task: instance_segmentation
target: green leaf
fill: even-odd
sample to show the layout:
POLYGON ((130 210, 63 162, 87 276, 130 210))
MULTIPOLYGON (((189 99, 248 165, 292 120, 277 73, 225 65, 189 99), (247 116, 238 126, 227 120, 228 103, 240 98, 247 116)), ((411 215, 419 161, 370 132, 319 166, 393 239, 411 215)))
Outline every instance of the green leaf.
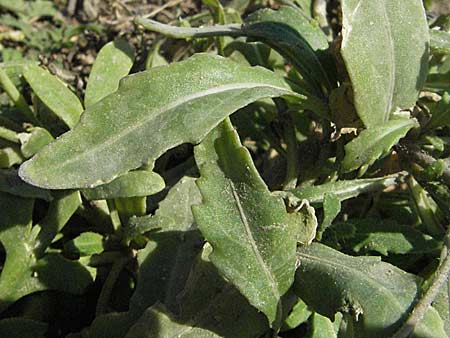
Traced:
POLYGON ((240 108, 259 99, 284 95, 292 95, 301 99, 301 95, 293 93, 282 79, 265 69, 245 67, 219 57, 215 57, 204 54, 198 54, 185 61, 165 67, 160 67, 124 78, 121 83, 119 90, 86 110, 80 123, 74 130, 64 135, 27 162, 20 170, 20 175, 25 181, 41 187, 54 188, 86 188, 110 182, 116 177, 140 166, 144 163, 152 163, 167 150, 183 143, 197 143, 224 118, 240 108))
POLYGON ((100 50, 96 58, 89 77, 85 95, 84 103, 86 108, 96 103, 108 95, 116 91, 119 86, 119 81, 129 73, 134 61, 134 50, 124 39, 118 39, 107 44, 100 50))
POLYGON ((293 329, 306 322, 311 315, 313 313, 307 307, 307 305, 299 298, 286 319, 284 321, 282 326, 281 331, 287 331, 293 329))
POLYGON ((331 192, 341 201, 356 197, 363 193, 379 191, 396 184, 400 175, 396 174, 377 178, 367 179, 343 180, 342 181, 330 182, 315 186, 300 187, 290 191, 295 197, 301 200, 305 199, 312 203, 323 203, 326 195, 331 192))
POLYGON ((291 286, 295 269, 295 257, 296 237, 302 225, 302 219, 296 214, 287 213, 282 199, 272 195, 259 175, 251 159, 249 152, 241 145, 238 135, 229 122, 216 128, 195 150, 195 157, 202 176, 197 182, 203 198, 203 205, 193 207, 194 217, 204 237, 214 247, 210 257, 212 262, 227 279, 248 299, 250 303, 267 316, 271 327, 279 330, 283 317, 281 299, 291 286))
POLYGON ((44 104, 70 128, 72 128, 78 123, 80 116, 83 111, 83 107, 78 98, 69 88, 56 77, 52 75, 47 71, 37 66, 28 66, 23 75, 31 87, 34 92, 44 104))
POLYGON ((51 202, 49 208, 45 217, 36 224, 36 229, 41 229, 36 238, 35 253, 39 258, 51 243, 56 235, 58 234, 67 223, 74 213, 75 213, 82 203, 81 197, 79 191, 53 191, 54 198, 51 202))
POLYGON ((38 127, 34 127, 29 130, 29 133, 22 133, 18 134, 19 139, 21 143, 21 152, 25 158, 30 158, 45 146, 50 143, 55 139, 53 137, 46 129, 38 127))
POLYGON ((17 170, 13 169, 0 169, 0 191, 4 192, 21 197, 30 198, 35 198, 42 199, 48 201, 52 200, 52 196, 48 190, 41 189, 28 184, 22 180, 18 175, 17 170))
POLYGON ((431 130, 440 127, 444 127, 450 125, 450 93, 445 92, 437 105, 432 111, 431 119, 426 126, 426 129, 431 130))
POLYGON ((0 192, 0 204, 2 211, 0 215, 0 240, 6 252, 6 259, 0 277, 0 292, 2 296, 0 304, 0 312, 22 297, 31 293, 44 290, 58 290, 77 294, 81 293, 92 281, 90 274, 77 262, 68 260, 57 254, 48 254, 39 259, 34 254, 36 231, 31 225, 31 220, 33 208, 33 200, 20 198, 0 192))
POLYGON ((80 255, 81 257, 86 256, 90 256, 94 254, 100 254, 103 250, 103 236, 99 234, 91 232, 84 232, 77 237, 70 241, 65 244, 65 248, 67 247, 69 250, 80 255))
POLYGON ((320 240, 322 233, 330 226, 341 210, 341 202, 339 198, 332 192, 326 193, 324 198, 323 205, 324 214, 322 222, 319 229, 319 234, 318 239, 320 240))
POLYGON ((346 222, 338 223, 331 226, 324 235, 324 244, 332 244, 340 249, 352 250, 356 253, 363 254, 377 252, 385 256, 392 254, 420 254, 438 252, 441 246, 440 243, 431 237, 422 233, 413 227, 408 225, 402 225, 393 220, 386 219, 382 220, 376 219, 353 219, 346 222))
POLYGON ((195 178, 185 176, 171 188, 164 200, 160 202, 159 206, 154 215, 148 215, 140 217, 131 217, 124 230, 127 235, 132 238, 151 230, 160 229, 164 231, 179 230, 185 230, 194 223, 191 206, 201 203, 201 195, 195 183, 195 178))
POLYGON ((310 319, 310 331, 307 338, 320 338, 324 337, 331 338, 338 338, 338 332, 340 321, 339 317, 335 319, 335 324, 328 318, 321 315, 317 313, 313 313, 310 319))
POLYGON ((378 159, 389 151, 402 138, 406 135, 409 130, 417 126, 417 121, 413 119, 395 119, 373 128, 363 130, 357 137, 345 146, 345 156, 342 165, 343 172, 349 172, 358 168, 364 165, 371 165, 378 159))
POLYGON ((11 145, 0 149, 0 168, 10 168, 14 165, 22 163, 24 159, 23 158, 19 148, 15 146, 11 145))
POLYGON ((47 324, 45 323, 25 318, 8 318, 0 320, 0 337, 15 338, 44 338, 47 331, 47 324))
POLYGON ((447 281, 447 282, 440 290, 438 295, 433 303, 433 307, 438 311, 441 317, 444 321, 445 328, 446 332, 450 332, 450 300, 449 302, 450 296, 450 281, 447 281))
POLYGON ((249 338, 258 337, 268 329, 264 316, 248 304, 247 300, 233 287, 225 282, 208 258, 209 251, 207 247, 194 265, 182 294, 179 297, 179 315, 175 315, 159 304, 147 309, 136 323, 128 332, 125 338, 173 338, 201 337, 208 338, 230 337, 249 338))
POLYGON ((164 189, 165 185, 163 178, 156 173, 145 170, 135 170, 137 171, 132 171, 120 176, 111 182, 91 189, 83 189, 81 190, 84 196, 89 200, 109 199, 116 198, 141 197, 154 194, 164 189))
POLYGON ((398 109, 408 109, 414 105, 427 76, 428 66, 429 32, 422 0, 399 0, 395 1, 385 0, 342 0, 343 21, 341 54, 346 66, 353 88, 355 107, 360 118, 367 128, 373 127, 377 128, 389 120, 390 114, 398 109))
MULTIPOLYGON (((347 320, 351 322, 347 325, 353 333, 353 337, 375 338, 388 337, 394 333, 408 312, 415 299, 420 295, 420 280, 416 276, 407 273, 375 257, 354 257, 343 254, 321 244, 312 244, 311 246, 301 247, 298 252, 300 266, 296 273, 294 288, 295 291, 313 310, 333 320, 335 312, 342 312, 347 320)), ((443 322, 435 309, 431 307, 417 326, 412 337, 419 338, 441 338, 448 337, 444 329, 443 322)))
POLYGON ((323 85, 329 89, 332 87, 327 71, 321 61, 321 53, 328 49, 328 42, 326 37, 317 23, 315 23, 301 11, 293 7, 283 6, 279 10, 263 9, 255 12, 247 18, 243 27, 243 32, 249 37, 266 43, 288 59, 300 72, 309 85, 313 85, 317 92, 321 94, 323 85))
POLYGON ((195 227, 191 206, 201 202, 201 196, 195 184, 195 178, 185 177, 170 189, 167 196, 160 204, 154 216, 132 217, 124 231, 131 239, 150 230, 154 230, 148 235, 150 239, 145 248, 137 252, 137 258, 139 264, 137 286, 130 302, 130 311, 126 313, 114 313, 101 316, 96 319, 89 330, 89 338, 120 338, 124 337, 129 328, 133 325, 147 308, 157 303, 163 304, 168 310, 174 313, 179 313, 179 302, 178 297, 184 289, 195 258, 202 248, 203 239, 199 231, 195 227))
POLYGON ((430 30, 430 47, 433 53, 440 54, 450 54, 450 34, 447 32, 434 29, 430 30))

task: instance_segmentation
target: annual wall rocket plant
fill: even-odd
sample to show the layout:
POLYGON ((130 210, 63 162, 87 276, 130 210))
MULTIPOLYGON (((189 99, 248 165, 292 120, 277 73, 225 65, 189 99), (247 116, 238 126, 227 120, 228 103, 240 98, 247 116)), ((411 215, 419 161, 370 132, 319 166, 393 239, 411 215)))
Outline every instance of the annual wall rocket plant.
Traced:
POLYGON ((450 271, 450 40, 448 15, 429 22, 422 0, 341 0, 340 30, 331 30, 314 0, 283 1, 283 6, 253 10, 245 0, 224 8, 218 0, 204 0, 206 22, 184 20, 170 25, 140 17, 135 20, 137 28, 158 33, 158 40, 148 51, 144 69, 135 62, 135 51, 125 39, 117 39, 102 47, 90 74, 83 101, 44 67, 32 62, 0 64, 0 83, 17 115, 0 114, 0 234, 2 262, 0 280, 0 337, 47 337, 118 338, 222 337, 231 338, 274 337, 390 337, 445 338, 450 331, 449 275, 450 271), (166 60, 159 52, 163 43, 176 38, 197 51, 179 61, 166 60), (66 311, 85 314, 65 327, 66 311), (61 306, 64 320, 52 320, 61 306), (37 306, 51 315, 36 312, 37 306))

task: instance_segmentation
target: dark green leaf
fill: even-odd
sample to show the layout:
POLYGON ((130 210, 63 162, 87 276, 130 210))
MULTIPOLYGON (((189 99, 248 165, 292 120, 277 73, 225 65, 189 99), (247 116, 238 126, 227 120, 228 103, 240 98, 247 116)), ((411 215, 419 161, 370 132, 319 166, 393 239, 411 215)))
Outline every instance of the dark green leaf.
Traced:
POLYGON ((392 220, 364 219, 356 219, 341 223, 337 223, 330 227, 326 233, 324 243, 329 243, 342 249, 352 250, 356 253, 363 254, 377 252, 386 256, 390 254, 416 254, 438 252, 441 246, 439 242, 435 240, 430 236, 424 234, 413 227, 408 225, 402 225, 392 220))
POLYGON ((7 318, 0 321, 0 337, 11 338, 44 338, 47 330, 47 324, 33 320, 24 318, 7 318))
POLYGON ((4 310, 11 304, 27 294, 48 289, 64 291, 72 293, 81 293, 92 280, 90 274, 77 262, 68 260, 57 254, 48 254, 38 260, 33 251, 36 244, 36 228, 32 228, 31 223, 33 200, 20 198, 0 192, 0 204, 2 211, 0 215, 0 239, 6 252, 6 259, 0 277, 0 292, 1 296, 0 307, 0 312, 4 310))
MULTIPOLYGON (((353 332, 353 337, 375 338, 388 337, 395 332, 404 317, 415 300, 421 293, 419 280, 416 276, 407 273, 375 257, 354 257, 346 255, 320 244, 313 244, 309 246, 300 248, 298 253, 301 267, 297 270, 294 288, 297 294, 313 309, 333 320, 335 312, 341 312, 347 315, 347 320, 352 321, 347 327, 353 332)), ((417 338, 441 338, 448 337, 444 329, 443 322, 435 308, 430 308, 417 326, 412 337, 417 338)), ((346 336, 351 332, 346 332, 346 336)))
POLYGON ((39 188, 30 185, 22 180, 15 169, 0 169, 0 191, 12 194, 20 197, 31 198, 36 198, 45 200, 49 202, 52 198, 50 191, 39 188))
POLYGON ((176 337, 180 338, 195 337, 213 338, 226 337, 230 338, 234 337, 249 338, 257 337, 267 331, 268 327, 263 315, 259 313, 256 309, 249 305, 245 298, 233 287, 225 282, 216 269, 209 261, 208 256, 210 250, 205 249, 201 258, 199 257, 191 272, 185 288, 179 298, 180 315, 176 316, 160 304, 147 309, 125 337, 130 338, 169 338, 176 337))

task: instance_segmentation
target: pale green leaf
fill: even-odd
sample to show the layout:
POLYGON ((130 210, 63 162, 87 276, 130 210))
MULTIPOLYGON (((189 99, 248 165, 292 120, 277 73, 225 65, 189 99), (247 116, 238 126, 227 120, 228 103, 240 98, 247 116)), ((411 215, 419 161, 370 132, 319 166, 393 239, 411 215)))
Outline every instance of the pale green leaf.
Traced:
POLYGON ((164 189, 165 185, 163 178, 159 175, 151 171, 141 170, 135 170, 137 171, 132 171, 120 176, 114 180, 112 182, 89 189, 82 189, 83 195, 89 200, 109 199, 116 198, 141 197, 154 194, 164 189))
POLYGON ((55 139, 53 137, 46 129, 38 127, 34 127, 27 133, 22 133, 18 134, 19 139, 21 143, 21 152, 25 158, 30 158, 45 146, 50 143, 55 139))
MULTIPOLYGON (((416 276, 405 272, 392 265, 382 262, 378 257, 358 257, 348 256, 321 244, 314 244, 299 249, 298 254, 300 265, 296 273, 294 288, 297 294, 315 311, 332 319, 337 311, 347 315, 346 319, 352 321, 350 326, 354 337, 374 338, 389 337, 396 331, 415 300, 421 294, 420 281, 416 276)), ((444 338, 449 336, 445 332, 442 319, 434 308, 430 308, 416 327, 412 337, 417 338, 444 338)))
POLYGON ((14 145, 10 145, 12 146, 7 146, 1 149, 0 150, 0 168, 10 168, 14 165, 22 163, 24 159, 23 158, 22 154, 19 148, 14 145))
POLYGON ((390 114, 399 108, 407 109, 413 106, 425 81, 428 69, 429 32, 422 0, 342 0, 342 6, 343 20, 341 54, 346 66, 353 87, 354 103, 359 117, 367 128, 373 127, 377 128, 389 120, 390 114))
POLYGON ((336 323, 334 323, 328 318, 317 313, 313 313, 310 319, 310 331, 307 338, 338 338, 337 332, 339 327, 337 324, 341 323, 339 319, 340 318, 336 319, 336 323))
POLYGON ((312 311, 308 309, 306 304, 299 298, 286 319, 284 321, 282 326, 281 331, 287 331, 293 329, 306 322, 311 315, 312 311))
POLYGON ((345 156, 342 165, 342 169, 345 173, 359 168, 364 165, 371 165, 378 159, 385 154, 389 152, 392 147, 397 144, 399 140, 405 136, 409 130, 417 126, 416 120, 412 119, 395 119, 373 128, 363 130, 357 137, 345 146, 345 156))
POLYGON ((343 181, 330 182, 315 186, 300 187, 290 191, 294 196, 301 200, 305 199, 312 203, 323 203, 326 194, 331 192, 341 201, 356 197, 363 193, 379 191, 397 183, 397 179, 401 176, 396 174, 377 178, 369 179, 341 180, 343 181))
POLYGON ((204 54, 198 54, 183 62, 157 68, 127 77, 122 81, 118 91, 86 110, 81 121, 76 128, 51 144, 22 166, 19 173, 24 180, 38 186, 50 188, 86 188, 110 182, 116 177, 145 163, 152 163, 167 150, 183 143, 198 143, 213 128, 228 115, 248 104, 259 99, 284 95, 292 95, 300 99, 305 98, 292 92, 283 79, 264 69, 245 67, 225 59, 204 54))
POLYGON ((86 108, 96 103, 108 95, 116 91, 119 86, 119 81, 129 73, 134 61, 134 52, 132 47, 124 39, 118 39, 103 46, 96 58, 88 79, 84 102, 86 108))
POLYGON ((92 281, 90 274, 77 262, 68 260, 57 254, 49 253, 38 259, 34 253, 36 231, 31 227, 31 219, 33 207, 33 200, 20 198, 0 192, 0 205, 2 212, 0 216, 0 240, 6 252, 6 259, 0 277, 0 294, 2 295, 0 305, 0 312, 25 295, 42 290, 58 290, 73 293, 81 293, 92 281))
POLYGON ((430 45, 432 52, 439 54, 450 54, 450 34, 447 32, 434 29, 430 30, 430 45))
POLYGON ((24 77, 31 87, 33 91, 46 106, 70 128, 73 128, 78 122, 83 111, 83 107, 78 98, 69 88, 55 76, 38 66, 28 66, 25 70, 23 75, 24 77))
POLYGON ((204 237, 214 247, 210 257, 212 262, 227 279, 248 299, 251 304, 266 315, 272 328, 279 329, 283 318, 281 298, 291 286, 295 269, 295 257, 296 237, 302 226, 302 218, 297 215, 287 213, 282 199, 272 195, 258 173, 247 150, 241 145, 238 135, 228 121, 218 127, 195 149, 195 157, 200 170, 201 177, 197 183, 203 198, 203 205, 193 207, 195 219, 204 237))

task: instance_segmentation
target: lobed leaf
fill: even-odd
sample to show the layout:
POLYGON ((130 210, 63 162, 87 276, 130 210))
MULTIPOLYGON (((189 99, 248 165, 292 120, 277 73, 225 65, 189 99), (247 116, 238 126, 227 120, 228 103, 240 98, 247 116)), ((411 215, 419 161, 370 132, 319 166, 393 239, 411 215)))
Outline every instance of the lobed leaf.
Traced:
POLYGON ((210 258, 212 262, 218 269, 249 301, 254 306, 266 315, 271 326, 276 330, 280 329, 281 322, 286 315, 282 313, 282 297, 289 289, 292 283, 295 269, 295 250, 297 243, 297 234, 302 231, 303 221, 300 215, 287 213, 282 199, 272 195, 259 175, 251 159, 249 152, 241 145, 238 135, 228 121, 214 130, 195 150, 195 157, 200 170, 201 177, 197 183, 203 198, 203 205, 193 207, 194 217, 203 235, 213 248, 210 258))
MULTIPOLYGON (((350 321, 347 326, 351 332, 345 332, 344 337, 352 332, 354 337, 377 338, 390 336, 394 333, 408 313, 415 300, 421 293, 419 280, 415 275, 409 274, 387 263, 382 262, 379 258, 367 256, 357 257, 348 256, 321 244, 313 244, 299 249, 298 254, 300 266, 296 273, 294 289, 299 296, 313 309, 319 313, 333 320, 335 312, 342 312, 346 320, 350 321)), ((417 338, 443 338, 448 336, 444 329, 444 323, 435 309, 431 307, 416 327, 412 337, 417 338)))
POLYGON ((407 134, 409 130, 417 126, 417 121, 413 119, 395 119, 377 127, 363 130, 354 140, 345 145, 345 156, 342 162, 342 168, 343 172, 349 172, 358 168, 364 165, 370 165, 372 164, 383 155, 390 151, 391 148, 402 138, 407 134))
POLYGON ((21 167, 19 173, 24 180, 34 185, 53 189, 86 188, 110 182, 116 177, 147 163, 151 164, 168 149, 183 143, 199 143, 207 133, 226 117, 249 103, 263 98, 290 95, 300 99, 305 97, 292 92, 284 80, 265 69, 241 66, 225 59, 204 54, 198 54, 185 61, 165 67, 159 67, 124 78, 118 91, 87 109, 77 127, 44 149, 21 167))
POLYGON ((100 50, 96 58, 89 76, 84 101, 86 108, 96 103, 108 95, 116 91, 119 86, 119 81, 129 73, 134 61, 134 50, 124 39, 119 39, 108 43, 100 50))
POLYGON ((342 0, 342 6, 343 20, 341 54, 347 69, 353 89, 355 107, 359 117, 367 128, 379 127, 388 121, 391 113, 399 109, 408 109, 414 105, 425 82, 428 70, 429 32, 422 0, 381 0, 377 1, 369 0, 342 0))

